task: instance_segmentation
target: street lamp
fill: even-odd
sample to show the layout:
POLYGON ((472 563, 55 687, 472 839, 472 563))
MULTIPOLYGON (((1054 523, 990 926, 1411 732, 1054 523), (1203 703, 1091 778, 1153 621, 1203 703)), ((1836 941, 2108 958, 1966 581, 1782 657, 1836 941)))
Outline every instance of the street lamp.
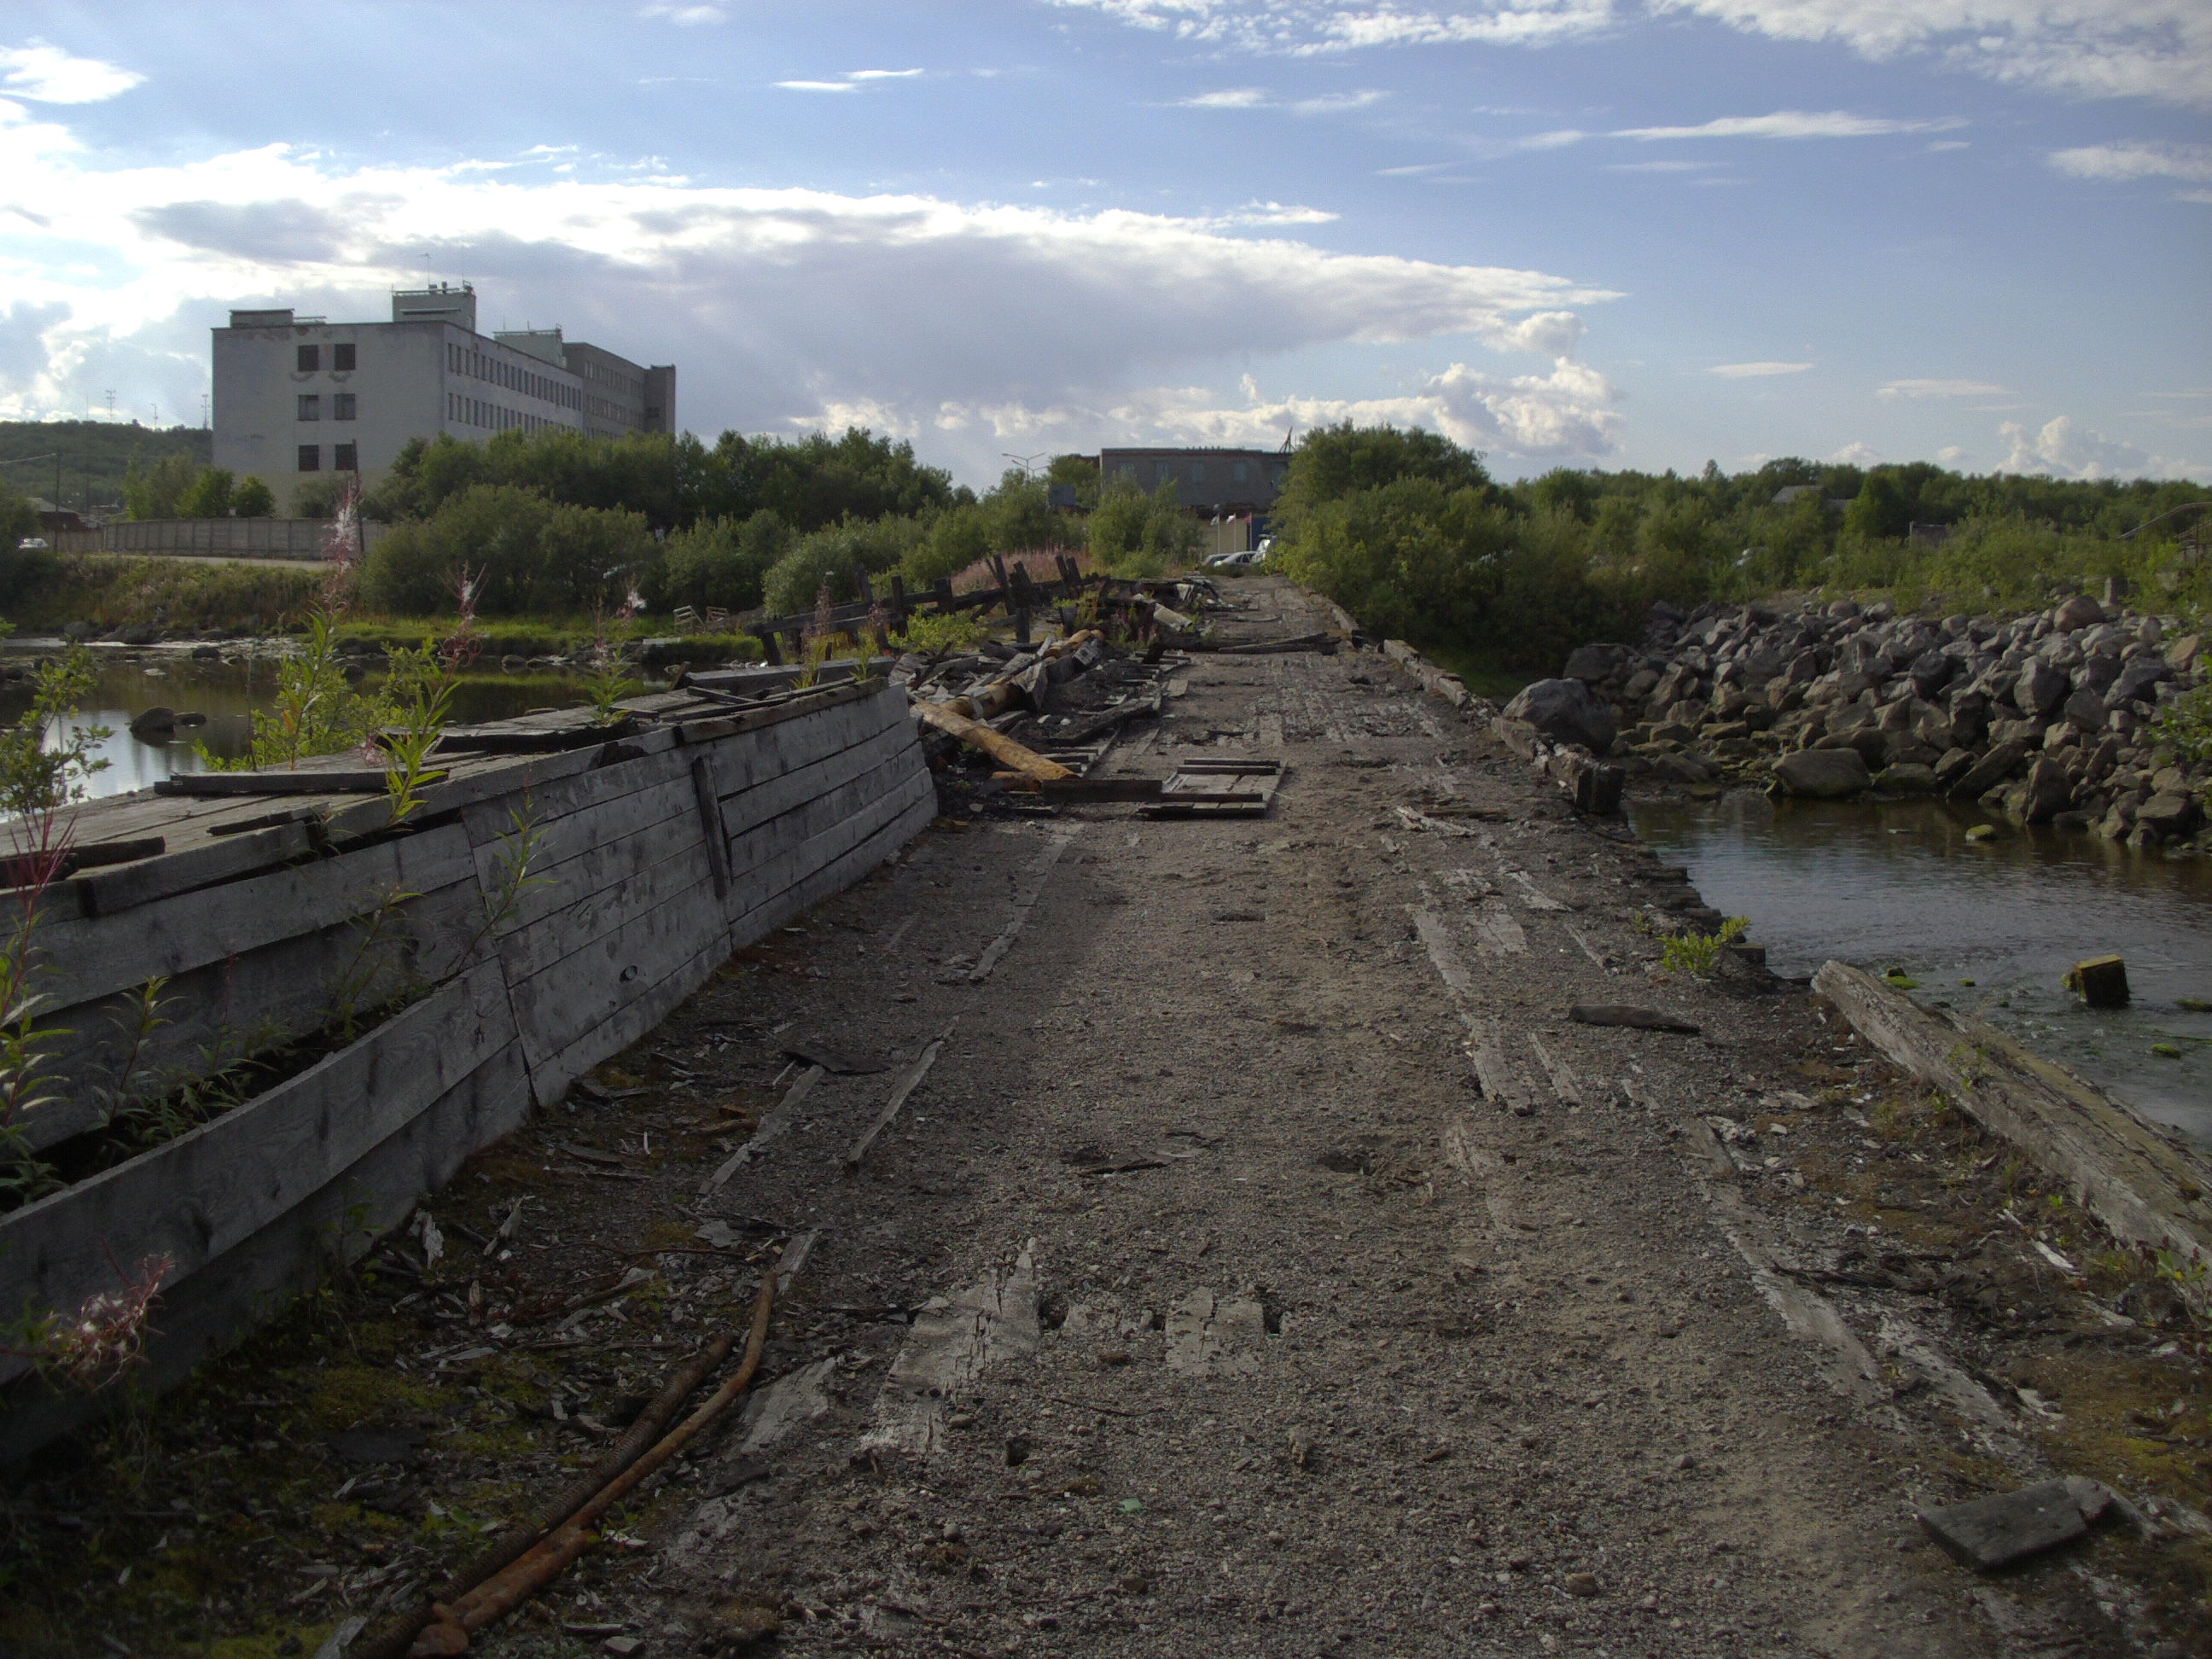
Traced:
POLYGON ((1024 481, 1029 479, 1035 461, 1049 457, 1054 452, 1045 451, 1025 456, 1002 451, 1003 458, 1012 460, 1022 467, 1024 481))

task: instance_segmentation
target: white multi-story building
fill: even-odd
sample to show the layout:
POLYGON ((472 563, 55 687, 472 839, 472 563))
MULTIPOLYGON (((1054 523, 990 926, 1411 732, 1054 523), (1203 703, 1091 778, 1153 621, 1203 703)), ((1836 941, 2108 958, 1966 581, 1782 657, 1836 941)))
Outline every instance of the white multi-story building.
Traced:
POLYGON ((335 323, 283 309, 232 311, 229 326, 213 330, 213 463, 239 476, 258 476, 283 498, 305 479, 331 472, 357 476, 364 488, 380 481, 408 441, 445 434, 479 440, 499 431, 563 427, 609 436, 675 429, 674 366, 642 367, 596 345, 565 342, 557 329, 482 336, 476 330, 476 297, 470 286, 394 293, 390 322, 335 323))

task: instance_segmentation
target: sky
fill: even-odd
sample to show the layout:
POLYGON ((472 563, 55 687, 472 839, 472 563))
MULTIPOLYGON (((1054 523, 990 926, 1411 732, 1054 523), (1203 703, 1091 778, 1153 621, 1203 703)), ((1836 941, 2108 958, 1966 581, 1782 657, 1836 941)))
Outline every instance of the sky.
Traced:
POLYGON ((375 320, 396 286, 472 282, 484 328, 556 325, 641 362, 678 364, 679 422, 703 434, 870 426, 980 486, 1018 457, 1136 443, 1263 446, 1329 421, 1420 424, 1480 452, 1508 478, 1565 466, 1744 470, 1779 454, 2094 477, 2212 475, 2212 3, 2190 0, 578 0, 58 4, 16 0, 0 11, 0 416, 199 422, 209 384, 209 330, 235 304, 375 320))

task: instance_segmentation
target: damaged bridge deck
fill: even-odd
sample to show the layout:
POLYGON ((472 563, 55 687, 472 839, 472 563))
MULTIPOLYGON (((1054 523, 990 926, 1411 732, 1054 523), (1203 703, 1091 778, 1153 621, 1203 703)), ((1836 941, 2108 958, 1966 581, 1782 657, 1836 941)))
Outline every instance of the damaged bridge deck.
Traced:
MULTIPOLYGON (((735 962, 628 1057, 483 1159, 433 1206, 446 1249, 426 1272, 419 1237, 352 1360, 269 1347, 210 1374, 198 1410, 250 1389, 283 1441, 204 1480, 248 1482, 303 1518, 270 1559, 330 1572, 240 1583, 224 1629, 374 1613, 422 1584, 445 1556, 421 1516, 465 1492, 495 1516, 599 1446, 617 1395, 648 1392, 678 1354, 739 1313, 742 1253, 775 1231, 819 1231, 775 1324, 758 1398, 623 1524, 631 1548, 605 1552, 476 1644, 492 1653, 694 1653, 780 1618, 781 1651, 1077 1655, 1923 1655, 2124 1650, 2069 1571, 1987 1590, 1921 1537, 1914 1507, 2046 1474, 2014 1417, 1909 1320, 1860 1317, 1791 1267, 1850 1243, 1844 1217, 1756 1202, 1706 1118, 1804 1109, 1812 1070, 1849 1080, 1869 1058, 1802 994, 1736 963, 1714 981, 1649 977, 1656 949, 1630 919, 1679 892, 1618 824, 1582 818, 1477 723, 1371 653, 1199 655, 1158 723, 1132 728, 1095 775, 1164 775, 1182 763, 1239 757, 1287 763, 1264 819, 1149 821, 1112 802, 938 828, 896 863, 735 962), (347 1364, 394 1368, 412 1390, 339 1422, 315 1403, 347 1364), (414 1431, 404 1456, 344 1464, 325 1447, 336 1430, 414 1431), (1573 1006, 1654 1008, 1694 1031, 1571 1020, 1573 1006), (1918 1354, 1941 1384, 1897 1401, 1918 1354)), ((1234 583, 1227 636, 1290 639, 1329 625, 1318 603, 1285 582, 1234 583)))

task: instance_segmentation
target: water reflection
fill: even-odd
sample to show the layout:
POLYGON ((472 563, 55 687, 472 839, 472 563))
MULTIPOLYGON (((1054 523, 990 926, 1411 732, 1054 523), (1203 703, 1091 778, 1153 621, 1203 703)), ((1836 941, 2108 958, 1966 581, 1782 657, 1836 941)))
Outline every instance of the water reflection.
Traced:
MULTIPOLYGON (((94 795, 105 796, 144 788, 166 777, 206 769, 200 750, 228 760, 246 754, 250 742, 252 710, 268 708, 276 684, 274 662, 198 660, 179 655, 150 659, 96 660, 97 689, 77 723, 110 729, 94 751, 109 764, 89 782, 94 795), (133 719, 155 708, 206 715, 205 725, 178 731, 165 743, 156 733, 135 737, 129 727, 133 719)), ((471 675, 457 689, 453 712, 457 722, 501 719, 548 707, 574 706, 584 700, 578 683, 556 675, 471 675)), ((27 687, 14 683, 0 687, 0 721, 13 721, 30 701, 27 687)))
POLYGON ((1776 803, 1742 791, 1713 801, 1634 805, 1631 817, 1640 835, 1663 854, 1686 865, 1710 903, 1748 919, 1778 972, 1808 974, 1832 956, 1878 971, 1898 966, 1922 983, 1917 996, 1977 1012, 2037 1050, 2074 1067, 2144 1112, 2212 1149, 2212 1015, 2181 1008, 2179 998, 2212 1000, 2212 872, 2203 859, 2170 860, 2130 852, 2095 836, 2002 825, 1997 840, 1969 843, 1964 832, 1987 815, 1938 804, 1776 803), (2063 989, 2063 975, 2074 960, 2108 951, 2125 956, 2135 1002, 2127 1011, 2089 1012, 2063 989), (2152 1054, 2154 1042, 2179 1047, 2179 1060, 2152 1054))

